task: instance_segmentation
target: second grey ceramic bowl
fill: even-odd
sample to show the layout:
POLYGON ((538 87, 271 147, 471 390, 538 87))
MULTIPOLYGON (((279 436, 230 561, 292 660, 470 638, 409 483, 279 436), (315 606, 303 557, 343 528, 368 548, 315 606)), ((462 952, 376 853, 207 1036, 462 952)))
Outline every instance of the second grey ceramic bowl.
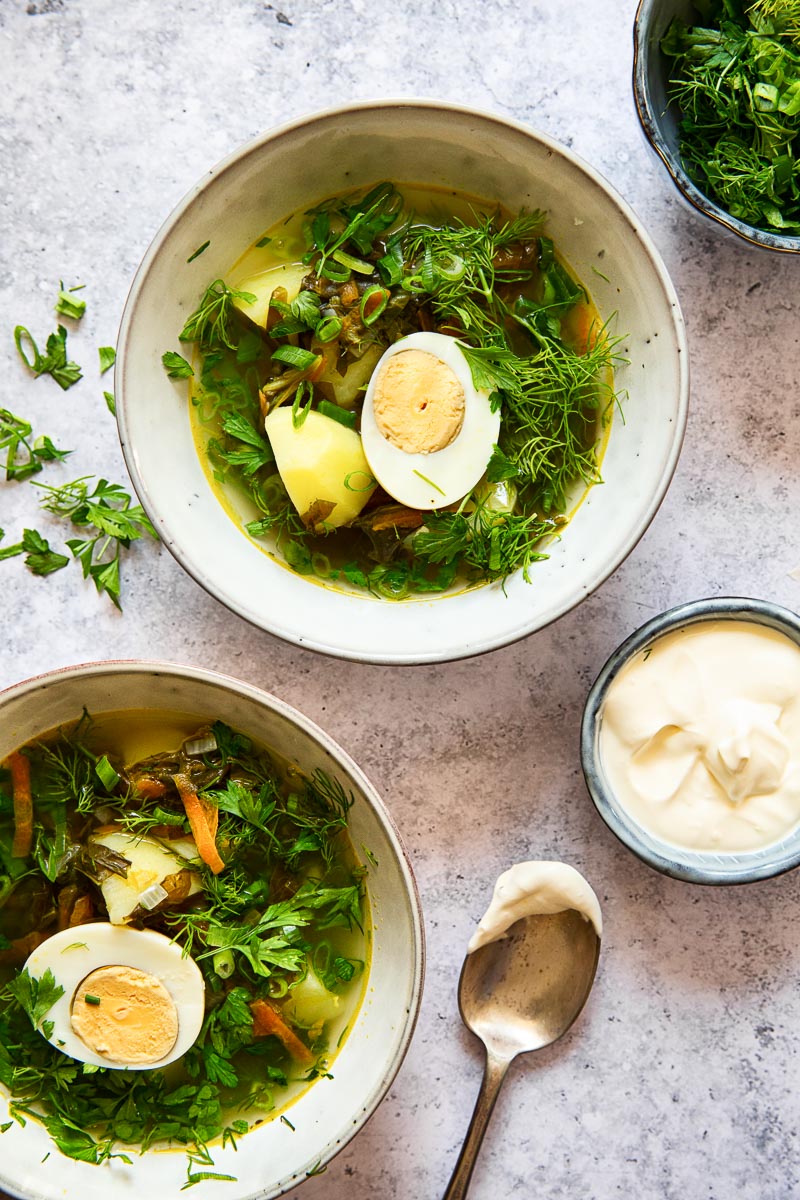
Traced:
POLYGON ((715 885, 748 883, 778 875, 800 865, 800 827, 795 828, 780 841, 759 849, 745 852, 693 851, 667 843, 642 828, 619 803, 605 777, 599 753, 599 740, 605 701, 614 679, 633 657, 662 635, 693 623, 724 620, 754 622, 783 633, 800 647, 800 617, 793 612, 770 602, 755 599, 722 597, 699 600, 671 609, 647 622, 632 634, 609 658, 591 688, 584 711, 581 732, 581 761, 588 789, 601 817, 616 836, 646 864, 673 878, 693 883, 715 885))
MULTIPOLYGON (((172 717, 190 715, 199 725, 220 719, 273 750, 310 777, 318 768, 330 773, 353 798, 348 825, 354 846, 371 857, 368 878, 371 950, 368 983, 353 1027, 337 1056, 331 1078, 317 1082, 291 1105, 292 1123, 268 1119, 232 1144, 213 1146, 214 1170, 232 1178, 227 1184, 201 1174, 192 1189, 192 1200, 272 1200, 315 1173, 361 1129, 388 1090, 409 1045, 420 1004, 424 963, 424 936, 420 904, 411 866, 391 816, 373 786, 341 747, 305 716, 277 698, 245 682, 199 668, 147 661, 94 663, 53 671, 0 691, 0 762, 14 749, 78 718, 84 709, 96 715, 146 712, 169 728, 172 717)), ((47 1129, 36 1120, 22 1125, 14 1121, 4 1134, 0 1171, 0 1192, 32 1200, 63 1200, 66 1196, 102 1200, 109 1196, 179 1197, 187 1175, 185 1153, 156 1148, 97 1166, 55 1154, 47 1129)), ((0 1123, 8 1119, 9 1100, 5 1089, 0 1089, 0 1123)))
POLYGON ((758 229, 732 216, 702 192, 690 178, 683 167, 679 147, 678 114, 667 98, 669 62, 660 49, 660 42, 675 16, 687 22, 701 22, 692 0, 640 0, 633 28, 634 48, 633 89, 637 112, 647 141, 668 172, 678 190, 691 207, 714 224, 720 233, 724 231, 755 246, 786 253, 800 253, 800 237, 779 234, 758 229))

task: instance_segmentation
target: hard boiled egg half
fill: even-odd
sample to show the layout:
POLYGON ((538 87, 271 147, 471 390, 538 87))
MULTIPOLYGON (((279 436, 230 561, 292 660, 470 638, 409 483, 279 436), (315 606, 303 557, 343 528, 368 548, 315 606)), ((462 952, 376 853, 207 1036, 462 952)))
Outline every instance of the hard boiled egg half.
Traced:
POLYGON ((51 1044, 76 1060, 102 1067, 139 1070, 163 1067, 183 1055, 195 1043, 204 1018, 204 981, 198 965, 174 942, 160 933, 94 922, 64 930, 47 939, 29 957, 24 967, 32 978, 39 980, 48 969, 64 992, 45 1015, 39 1029, 51 1044))
POLYGON ((401 504, 421 510, 437 509, 460 500, 476 485, 484 473, 500 431, 500 411, 492 411, 488 391, 474 387, 469 366, 456 338, 433 332, 419 332, 399 340, 387 349, 377 364, 367 389, 361 418, 361 433, 364 452, 372 473, 384 489, 401 504))

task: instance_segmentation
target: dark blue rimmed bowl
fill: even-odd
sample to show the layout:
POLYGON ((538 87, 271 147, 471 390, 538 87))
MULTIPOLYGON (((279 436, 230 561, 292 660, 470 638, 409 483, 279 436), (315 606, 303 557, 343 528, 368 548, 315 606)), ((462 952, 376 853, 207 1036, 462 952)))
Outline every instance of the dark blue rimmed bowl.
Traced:
POLYGON ((667 97, 669 62, 660 49, 660 42, 673 19, 677 17, 689 23, 700 23, 700 18, 691 0, 640 0, 634 24, 633 92, 639 119, 649 145, 665 167, 677 189, 692 208, 715 224, 719 233, 725 231, 757 247, 785 253, 800 254, 800 237, 758 229, 734 217, 701 192, 687 174, 682 164, 679 147, 679 119, 675 106, 670 106, 667 97))
POLYGON ((605 701, 610 685, 629 660, 662 635, 691 624, 722 620, 745 621, 764 625, 785 635, 800 646, 800 617, 792 611, 767 601, 745 598, 708 598, 681 605, 653 618, 633 633, 608 659, 590 690, 584 711, 581 730, 581 760, 587 786, 599 814, 614 834, 646 864, 673 878, 693 883, 711 885, 743 884, 776 876, 800 865, 800 825, 773 845, 746 852, 726 852, 692 851, 663 841, 642 828, 619 804, 604 775, 599 755, 599 738, 605 701))

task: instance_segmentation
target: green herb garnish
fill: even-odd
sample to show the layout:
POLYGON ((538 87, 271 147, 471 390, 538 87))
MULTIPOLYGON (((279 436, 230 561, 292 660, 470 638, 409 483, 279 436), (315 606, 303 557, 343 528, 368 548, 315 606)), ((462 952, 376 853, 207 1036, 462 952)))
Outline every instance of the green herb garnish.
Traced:
POLYGON ((120 557, 122 549, 128 549, 132 542, 148 535, 157 541, 157 534, 141 506, 133 504, 131 496, 119 485, 100 478, 91 491, 89 485, 93 477, 87 476, 58 487, 39 485, 43 490, 42 507, 57 516, 70 520, 73 525, 87 531, 85 537, 69 539, 65 542, 76 560, 81 563, 84 578, 91 578, 99 593, 106 592, 120 610, 120 557))
POLYGON ((684 166, 697 186, 731 215, 751 225, 772 232, 800 233, 800 36, 800 6, 796 0, 758 0, 748 5, 725 0, 711 0, 702 7, 703 25, 689 25, 677 18, 671 23, 660 45, 672 62, 667 94, 680 110, 680 151, 684 166))
POLYGON ((114 365, 116 358, 116 353, 115 348, 108 346, 101 346, 98 350, 100 373, 103 374, 107 371, 114 365))
POLYGON ((0 451, 6 452, 4 465, 6 481, 21 481, 40 471, 45 463, 63 461, 71 452, 57 449, 49 437, 43 434, 33 439, 31 423, 5 409, 0 409, 0 451))
POLYGON ((21 542, 4 548, 0 548, 0 561, 25 554, 25 564, 34 575, 45 576, 61 569, 69 563, 69 557, 51 550, 49 543, 42 535, 35 530, 25 528, 21 542))
POLYGON ((200 245, 187 259, 187 264, 192 262, 201 255, 203 254, 210 244, 210 238, 200 245))
POLYGON ((63 280, 60 285, 55 311, 59 314, 79 321, 84 315, 86 308, 86 302, 73 296, 75 292, 81 290, 86 285, 81 285, 65 290, 63 280))
POLYGON ((56 381, 63 390, 67 390, 82 378, 81 368, 67 358, 67 330, 59 324, 57 331, 48 336, 45 355, 41 353, 32 335, 24 326, 18 325, 14 331, 14 340, 20 357, 36 377, 48 374, 56 381), (23 342, 32 356, 26 354, 23 342))
POLYGON ((185 358, 176 352, 172 351, 166 351, 162 356, 162 363, 169 377, 176 379, 193 377, 194 373, 192 366, 185 358))

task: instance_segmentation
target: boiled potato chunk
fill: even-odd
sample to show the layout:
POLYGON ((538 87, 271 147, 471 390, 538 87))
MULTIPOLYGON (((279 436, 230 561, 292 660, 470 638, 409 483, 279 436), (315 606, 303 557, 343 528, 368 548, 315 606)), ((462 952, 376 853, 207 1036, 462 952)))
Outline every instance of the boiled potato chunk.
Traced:
POLYGON ((292 987, 282 1008, 283 1013, 291 1022, 305 1029, 332 1019, 337 1015, 341 1004, 341 997, 327 989, 309 964, 306 976, 292 987))
POLYGON ((328 366, 316 382, 329 384, 333 391, 335 402, 341 407, 352 409, 357 399, 363 397, 374 369, 383 352, 382 347, 377 344, 369 347, 361 357, 351 362, 344 374, 340 374, 335 366, 328 366))
POLYGON ((301 517, 331 503, 334 507, 324 515, 324 524, 329 527, 338 527, 349 523, 357 517, 377 486, 366 459, 359 434, 316 411, 310 411, 299 428, 294 426, 291 409, 281 406, 265 419, 265 429, 273 450, 278 470, 291 500, 301 517))
MULTIPOLYGON (((148 888, 181 871, 180 858, 192 859, 198 856, 193 841, 186 838, 174 843, 170 849, 155 839, 122 831, 111 830, 92 835, 89 842, 102 845, 128 859, 131 865, 125 878, 111 873, 99 884, 108 910, 109 920, 112 924, 124 924, 138 906, 141 894, 148 888)), ((203 890, 199 875, 192 870, 188 896, 203 890)))
POLYGON ((258 328, 265 330, 271 296, 276 288, 283 288, 287 295, 286 302, 290 303, 298 297, 302 281, 309 271, 308 265, 299 264, 283 264, 244 278, 235 284, 235 290, 252 293, 257 299, 251 303, 234 300, 234 306, 258 328))

